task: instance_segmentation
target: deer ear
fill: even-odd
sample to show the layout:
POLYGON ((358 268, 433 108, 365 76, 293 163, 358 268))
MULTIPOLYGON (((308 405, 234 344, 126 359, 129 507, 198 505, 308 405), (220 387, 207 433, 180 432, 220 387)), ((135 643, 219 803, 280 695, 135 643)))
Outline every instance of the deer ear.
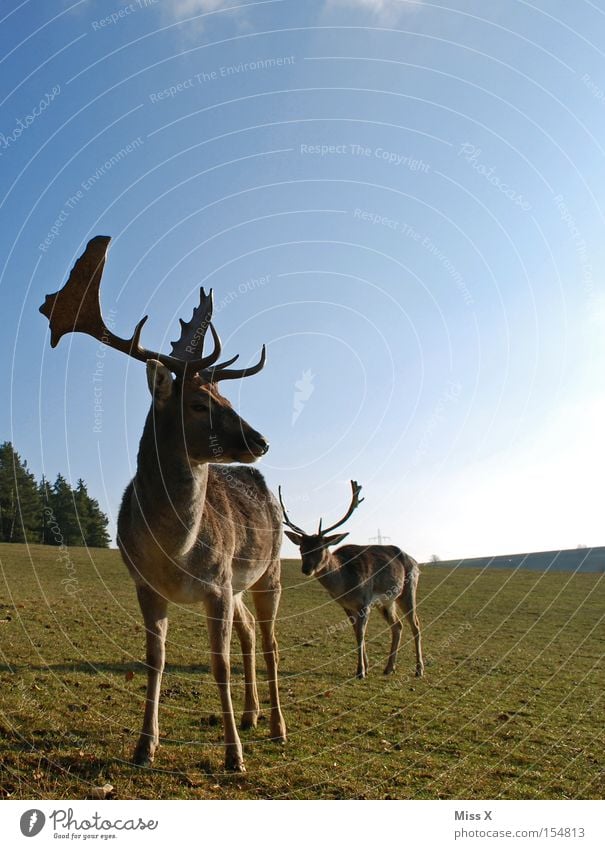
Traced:
POLYGON ((324 546, 331 545, 336 545, 343 541, 349 534, 348 532, 345 533, 335 534, 331 536, 324 537, 322 541, 324 546))
POLYGON ((284 533, 293 544, 300 547, 302 540, 302 536, 294 532, 285 529, 284 533))
POLYGON ((157 360, 148 360, 146 364, 148 386, 157 407, 161 409, 165 404, 171 394, 174 380, 171 371, 165 366, 157 360))

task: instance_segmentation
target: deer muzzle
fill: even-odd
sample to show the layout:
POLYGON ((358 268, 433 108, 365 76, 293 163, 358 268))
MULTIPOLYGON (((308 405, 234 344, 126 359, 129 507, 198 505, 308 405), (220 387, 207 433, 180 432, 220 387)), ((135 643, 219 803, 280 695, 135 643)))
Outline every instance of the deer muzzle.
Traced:
POLYGON ((258 432, 254 431, 252 433, 246 436, 246 446, 255 456, 260 457, 266 454, 269 449, 269 444, 266 438, 258 432))

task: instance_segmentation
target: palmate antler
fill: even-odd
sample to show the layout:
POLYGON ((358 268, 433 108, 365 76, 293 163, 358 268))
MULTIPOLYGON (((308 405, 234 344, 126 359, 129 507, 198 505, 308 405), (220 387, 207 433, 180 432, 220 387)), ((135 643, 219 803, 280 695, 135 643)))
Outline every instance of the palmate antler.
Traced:
MULTIPOLYGON (((355 481, 351 480, 352 498, 349 508, 343 518, 333 525, 323 530, 322 529, 322 519, 319 520, 319 525, 317 533, 318 536, 325 536, 335 529, 343 524, 347 521, 354 511, 364 499, 359 497, 362 487, 355 481)), ((279 499, 285 524, 296 533, 300 534, 304 536, 309 536, 304 530, 292 523, 287 514, 285 506, 282 498, 281 487, 278 487, 279 499)))
POLYGON ((211 321, 213 305, 212 290, 206 295, 204 289, 200 289, 200 304, 194 311, 191 321, 186 323, 181 320, 181 335, 178 341, 172 343, 172 354, 168 355, 142 348, 140 344, 141 331, 148 317, 144 316, 137 324, 130 339, 119 338, 107 328, 102 316, 99 298, 99 290, 107 252, 111 237, 97 236, 90 240, 83 254, 76 262, 65 285, 60 291, 47 296, 39 311, 48 318, 51 331, 51 346, 55 347, 64 334, 75 332, 86 333, 106 345, 143 362, 152 359, 156 359, 180 377, 198 375, 204 383, 215 383, 222 380, 245 377, 259 372, 265 364, 266 352, 264 344, 259 362, 253 367, 242 369, 227 369, 237 360, 238 356, 216 365, 222 348, 220 339, 211 321), (205 334, 209 327, 215 344, 212 353, 206 357, 202 356, 205 334))

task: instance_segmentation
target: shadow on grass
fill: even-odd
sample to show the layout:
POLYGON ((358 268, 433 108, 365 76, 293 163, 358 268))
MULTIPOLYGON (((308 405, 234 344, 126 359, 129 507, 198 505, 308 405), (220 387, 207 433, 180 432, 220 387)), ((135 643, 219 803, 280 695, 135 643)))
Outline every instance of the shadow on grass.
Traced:
POLYGON ((72 732, 61 732, 51 728, 36 728, 28 731, 28 737, 14 730, 4 732, 0 736, 10 742, 10 751, 27 752, 40 754, 60 750, 73 749, 89 751, 94 748, 106 746, 106 739, 102 734, 79 729, 72 732))
MULTIPOLYGON (((84 673, 88 675, 96 675, 100 673, 113 673, 125 675, 129 672, 146 673, 148 668, 145 663, 135 661, 124 663, 104 662, 94 663, 93 662, 80 662, 43 665, 25 664, 11 667, 5 664, 0 664, 0 672, 6 672, 16 674, 26 671, 41 672, 64 672, 84 673)), ((165 674, 182 673, 206 675, 212 673, 209 664, 174 664, 166 663, 165 674)), ((239 669, 237 665, 231 665, 232 673, 236 675, 244 671, 239 669)))

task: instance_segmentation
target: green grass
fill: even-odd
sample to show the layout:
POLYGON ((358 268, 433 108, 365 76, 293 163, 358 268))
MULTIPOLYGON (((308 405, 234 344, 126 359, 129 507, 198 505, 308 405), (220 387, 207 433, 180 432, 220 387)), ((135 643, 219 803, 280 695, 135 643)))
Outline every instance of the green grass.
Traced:
MULTIPOLYGON (((370 678, 354 680, 355 656, 352 630, 318 583, 303 578, 296 562, 285 561, 278 636, 280 645, 282 701, 290 742, 283 748, 267 741, 267 721, 242 734, 248 773, 228 776, 222 770, 222 741, 217 692, 209 671, 206 627, 201 609, 171 609, 167 665, 160 710, 162 741, 153 770, 138 770, 128 763, 141 721, 144 695, 144 637, 132 583, 116 551, 71 549, 69 562, 54 548, 2 545, 0 549, 0 796, 7 798, 86 798, 93 786, 110 782, 119 798, 601 798, 605 782, 603 732, 603 576, 450 569, 429 565, 423 568, 418 589, 426 662, 425 679, 415 679, 413 650, 407 627, 395 677, 382 677, 389 639, 382 618, 374 611, 369 626, 370 678)), ((243 702, 240 646, 234 641, 233 692, 238 713, 243 702)), ((261 702, 268 706, 262 655, 258 659, 261 702)))

